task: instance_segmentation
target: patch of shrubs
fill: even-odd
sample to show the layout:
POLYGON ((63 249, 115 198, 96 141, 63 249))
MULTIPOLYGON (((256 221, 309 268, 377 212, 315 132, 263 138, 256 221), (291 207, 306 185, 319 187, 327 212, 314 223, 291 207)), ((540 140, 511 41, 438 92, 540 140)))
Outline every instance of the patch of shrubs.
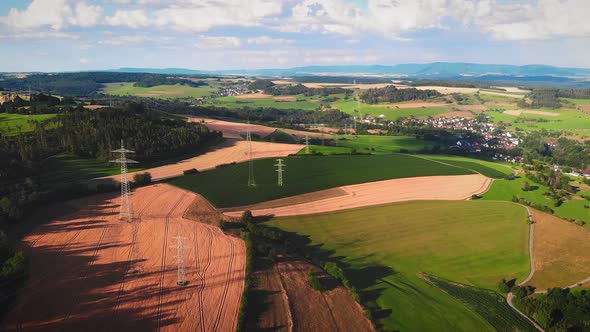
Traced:
POLYGON ((545 205, 538 204, 527 200, 524 198, 516 196, 513 196, 512 201, 513 202, 525 205, 547 213, 554 214, 554 210, 549 207, 545 205))
POLYGON ((193 168, 191 169, 185 170, 183 171, 183 175, 188 175, 200 173, 199 172, 197 169, 193 168))
POLYGON ((222 168, 237 164, 236 162, 232 162, 230 163, 226 163, 217 165, 216 168, 222 168))
POLYGON ((149 172, 146 172, 142 173, 136 173, 133 178, 134 186, 139 187, 145 186, 151 184, 152 180, 152 176, 149 172))
POLYGON ((314 272, 310 270, 308 273, 308 281, 313 289, 323 292, 325 289, 321 282, 321 281, 314 272))

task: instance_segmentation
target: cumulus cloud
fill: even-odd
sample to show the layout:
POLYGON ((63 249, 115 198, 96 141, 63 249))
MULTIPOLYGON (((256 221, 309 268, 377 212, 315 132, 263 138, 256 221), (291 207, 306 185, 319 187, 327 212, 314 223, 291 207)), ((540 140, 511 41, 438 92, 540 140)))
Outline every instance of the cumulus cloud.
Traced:
POLYGON ((144 11, 139 9, 133 10, 117 10, 114 15, 106 18, 106 23, 113 26, 125 26, 133 28, 137 28, 149 26, 151 22, 147 15, 144 11))
POLYGON ((79 59, 79 63, 82 64, 87 64, 89 63, 89 59, 84 57, 83 57, 79 59))
POLYGON ((59 30, 68 26, 78 26, 87 27, 96 25, 100 20, 103 14, 103 7, 96 5, 91 5, 84 1, 62 0, 33 0, 26 9, 20 10, 13 8, 9 10, 8 15, 0 18, 0 22, 18 30, 29 30, 44 27, 49 27, 54 30, 59 30))
POLYGON ((198 40, 195 46, 201 49, 213 49, 232 48, 236 48, 241 46, 241 42, 240 38, 232 36, 207 36, 201 35, 203 36, 199 36, 198 40))
POLYGON ((0 38, 23 39, 46 39, 53 38, 66 39, 70 39, 75 40, 80 39, 80 36, 76 34, 52 31, 46 32, 45 30, 40 32, 29 32, 15 33, 4 35, 0 35, 0 38))

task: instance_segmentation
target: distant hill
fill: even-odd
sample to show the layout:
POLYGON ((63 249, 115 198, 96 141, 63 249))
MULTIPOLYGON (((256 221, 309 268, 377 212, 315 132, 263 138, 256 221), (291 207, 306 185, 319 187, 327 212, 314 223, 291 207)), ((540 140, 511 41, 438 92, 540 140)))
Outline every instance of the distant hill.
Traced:
POLYGON ((392 66, 378 65, 354 65, 332 66, 310 66, 279 69, 235 70, 227 70, 211 71, 176 68, 159 69, 147 68, 123 68, 112 71, 125 72, 140 72, 170 74, 230 74, 254 76, 290 76, 323 75, 335 76, 340 75, 375 76, 402 77, 429 78, 474 78, 478 79, 483 76, 494 77, 553 77, 590 78, 590 68, 567 68, 542 65, 529 65, 521 66, 490 64, 456 63, 437 62, 426 64, 401 64, 392 66))

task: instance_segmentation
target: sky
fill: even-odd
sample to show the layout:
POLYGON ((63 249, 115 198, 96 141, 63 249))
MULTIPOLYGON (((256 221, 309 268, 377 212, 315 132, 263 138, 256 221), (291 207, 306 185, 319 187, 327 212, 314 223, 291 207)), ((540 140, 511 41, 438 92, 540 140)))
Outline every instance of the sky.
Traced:
POLYGON ((0 0, 0 72, 27 71, 68 71, 125 68, 183 68, 209 70, 234 69, 283 68, 312 65, 348 65, 447 62, 465 62, 521 65, 534 64, 590 68, 590 24, 587 17, 590 12, 590 0, 0 0))

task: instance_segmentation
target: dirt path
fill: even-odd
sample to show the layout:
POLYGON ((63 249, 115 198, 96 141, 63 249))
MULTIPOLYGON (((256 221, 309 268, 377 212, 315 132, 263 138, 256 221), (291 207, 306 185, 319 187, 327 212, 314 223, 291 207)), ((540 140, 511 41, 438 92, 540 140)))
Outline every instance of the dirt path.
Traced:
MULTIPOLYGON (((327 195, 325 191, 301 195, 279 200, 275 206, 270 208, 256 209, 256 205, 250 207, 254 216, 266 215, 285 216, 305 215, 390 203, 417 200, 462 200, 486 191, 491 184, 492 180, 479 174, 470 175, 420 177, 389 180, 338 187, 330 190, 338 190, 338 194, 327 195)), ((239 217, 243 211, 231 211, 223 214, 233 217, 239 217)), ((268 206, 272 206, 273 202, 264 202, 268 206)))
POLYGON ((118 220, 118 198, 107 195, 96 196, 71 204, 80 207, 77 212, 60 217, 39 227, 23 240, 30 262, 31 275, 12 308, 3 318, 0 330, 5 331, 156 331, 233 331, 236 326, 245 275, 245 247, 242 240, 225 235, 217 228, 182 218, 196 195, 168 185, 159 184, 138 189, 131 195, 139 222, 130 224, 118 220), (188 286, 177 286, 176 235, 182 237, 185 245, 184 260, 188 286))

